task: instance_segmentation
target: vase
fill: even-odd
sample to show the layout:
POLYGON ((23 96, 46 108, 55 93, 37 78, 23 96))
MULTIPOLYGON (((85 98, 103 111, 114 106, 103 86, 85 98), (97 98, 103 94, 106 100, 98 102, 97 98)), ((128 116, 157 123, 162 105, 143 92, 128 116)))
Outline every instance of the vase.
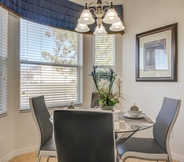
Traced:
POLYGON ((103 106, 102 105, 101 110, 109 110, 114 111, 113 107, 114 109, 114 106, 103 106))

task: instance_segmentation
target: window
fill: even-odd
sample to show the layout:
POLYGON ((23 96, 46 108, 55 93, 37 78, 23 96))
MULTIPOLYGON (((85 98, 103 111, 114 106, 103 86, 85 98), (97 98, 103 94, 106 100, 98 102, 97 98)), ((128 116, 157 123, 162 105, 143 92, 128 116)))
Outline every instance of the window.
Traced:
POLYGON ((74 102, 74 104, 80 104, 82 101, 82 49, 82 35, 75 32, 68 31, 54 28, 21 19, 20 24, 20 74, 20 104, 21 110, 29 109, 29 98, 35 96, 44 95, 48 107, 64 106, 74 102))
MULTIPOLYGON (((98 66, 97 70, 101 71, 98 74, 98 80, 103 79, 108 79, 109 77, 109 68, 114 68, 115 56, 115 35, 107 35, 103 36, 94 36, 94 56, 93 61, 94 59, 94 65, 98 66)), ((94 85, 94 89, 95 91, 95 87, 94 85)))
POLYGON ((1 7, 0 8, 0 114, 2 114, 6 113, 7 109, 7 41, 8 23, 8 12, 1 7))

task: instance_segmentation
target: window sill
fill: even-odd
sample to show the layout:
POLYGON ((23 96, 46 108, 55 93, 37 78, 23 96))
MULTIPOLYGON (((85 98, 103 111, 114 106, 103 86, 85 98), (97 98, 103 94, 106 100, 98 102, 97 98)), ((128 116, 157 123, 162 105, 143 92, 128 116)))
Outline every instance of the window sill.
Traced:
MULTIPOLYGON (((60 108, 63 109, 61 108, 65 108, 69 105, 65 106, 60 106, 52 107, 48 107, 48 110, 52 110, 60 108)), ((27 113, 31 112, 31 109, 23 109, 25 110, 20 110, 20 113, 27 113)), ((77 104, 73 106, 77 107, 81 107, 83 105, 81 104, 77 104)))
POLYGON ((7 116, 8 116, 8 113, 6 112, 2 114, 0 114, 0 118, 7 116))

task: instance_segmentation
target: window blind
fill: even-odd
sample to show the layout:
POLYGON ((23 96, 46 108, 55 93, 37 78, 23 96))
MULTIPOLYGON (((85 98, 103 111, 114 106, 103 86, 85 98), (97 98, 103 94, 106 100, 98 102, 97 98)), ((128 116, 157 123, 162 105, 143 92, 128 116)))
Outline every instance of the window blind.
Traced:
POLYGON ((74 32, 58 29, 35 23, 22 19, 20 21, 20 74, 20 109, 22 110, 29 109, 29 98, 37 96, 44 95, 47 106, 50 107, 64 106, 74 102, 74 104, 80 104, 82 101, 82 58, 83 48, 82 46, 83 42, 82 35, 74 32))
POLYGON ((114 52, 115 50, 114 45, 115 43, 114 39, 115 41, 114 35, 107 35, 103 36, 94 36, 94 64, 98 66, 99 67, 113 67, 114 65, 114 52))
MULTIPOLYGON (((94 50, 93 59, 94 65, 98 66, 97 71, 99 71, 97 77, 98 80, 103 79, 109 79, 109 73, 110 75, 109 68, 114 68, 115 63, 115 35, 107 35, 103 36, 94 36, 94 50)), ((93 90, 96 91, 95 85, 93 85, 93 90)))
POLYGON ((0 8, 0 114, 2 114, 6 113, 7 109, 7 41, 8 23, 8 12, 1 7, 0 8))

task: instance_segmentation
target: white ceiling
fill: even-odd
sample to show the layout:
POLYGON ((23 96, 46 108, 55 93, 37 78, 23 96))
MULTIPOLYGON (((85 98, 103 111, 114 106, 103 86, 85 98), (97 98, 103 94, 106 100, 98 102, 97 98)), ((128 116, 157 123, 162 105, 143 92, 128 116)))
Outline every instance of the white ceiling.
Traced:
MULTIPOLYGON (((68 0, 70 1, 84 6, 86 2, 87 4, 88 2, 88 4, 92 2, 95 2, 96 4, 97 0, 68 0)), ((114 1, 110 0, 102 0, 102 3, 106 1, 109 2, 113 2, 114 5, 118 5, 123 3, 123 0, 112 0, 114 1)))

